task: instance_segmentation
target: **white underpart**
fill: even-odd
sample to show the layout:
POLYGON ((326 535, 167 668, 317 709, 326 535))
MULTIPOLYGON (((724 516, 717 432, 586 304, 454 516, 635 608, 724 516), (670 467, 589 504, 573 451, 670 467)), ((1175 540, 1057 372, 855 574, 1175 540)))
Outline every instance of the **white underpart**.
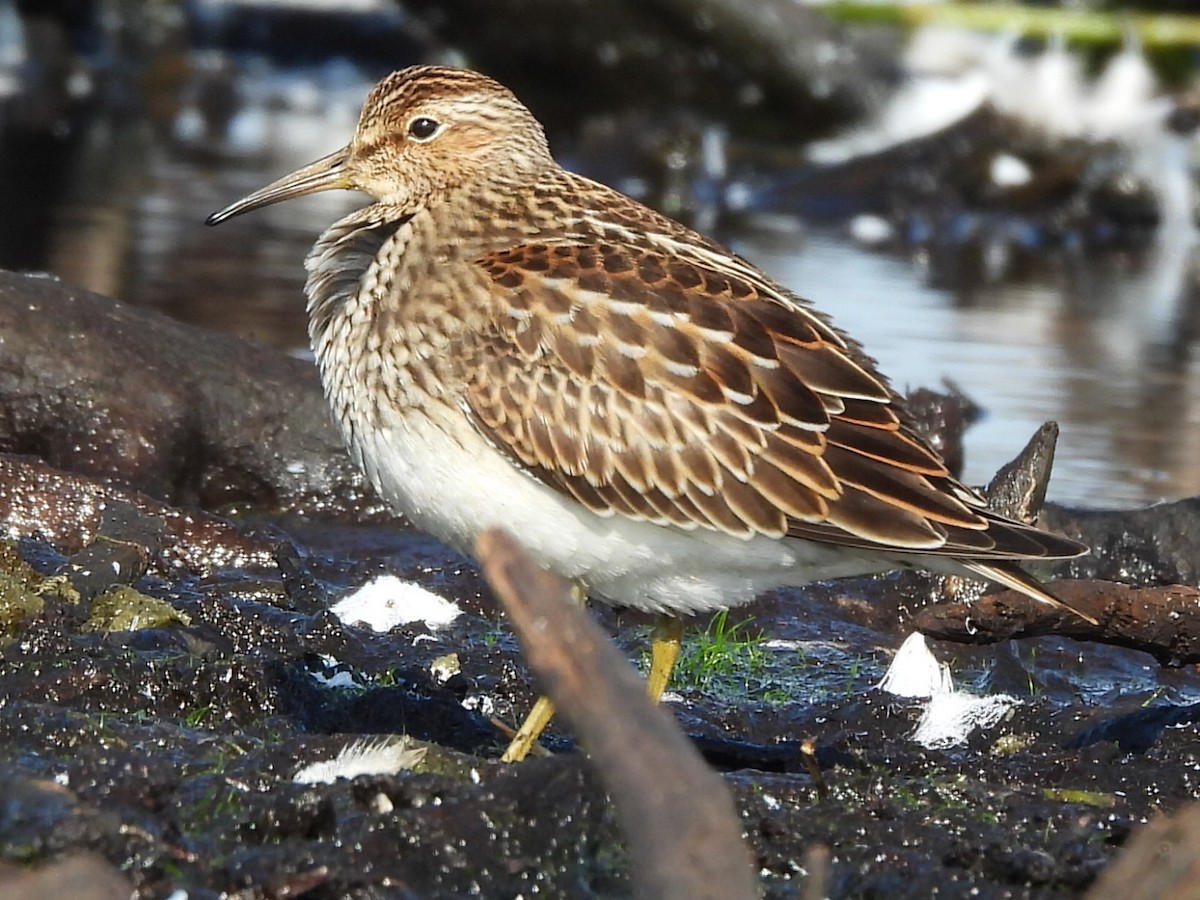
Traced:
POLYGON ((645 610, 678 613, 713 611, 747 602, 772 587, 883 571, 900 564, 889 559, 812 542, 755 536, 742 541, 701 527, 690 531, 617 517, 601 517, 520 470, 489 446, 463 417, 460 424, 432 423, 419 412, 411 411, 361 435, 359 448, 366 473, 384 498, 407 513, 416 526, 469 553, 480 531, 498 526, 507 529, 546 567, 565 577, 584 581, 594 598, 645 610))

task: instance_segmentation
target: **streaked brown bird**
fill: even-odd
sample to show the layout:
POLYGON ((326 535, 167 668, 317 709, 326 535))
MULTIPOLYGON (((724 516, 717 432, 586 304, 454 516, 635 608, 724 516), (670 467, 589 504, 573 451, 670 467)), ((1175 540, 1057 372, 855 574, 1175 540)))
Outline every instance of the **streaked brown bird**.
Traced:
MULTIPOLYGON (((664 614, 654 639, 649 691, 660 696, 679 648, 680 616, 732 607, 772 587, 908 567, 984 577, 1049 603, 1060 602, 1016 565, 1019 560, 1075 557, 1087 549, 1074 541, 993 514, 916 432, 905 405, 861 348, 810 304, 725 248, 602 184, 561 169, 552 158, 541 125, 508 89, 477 72, 415 66, 392 74, 371 90, 350 144, 211 215, 208 225, 293 197, 334 189, 361 190, 373 201, 325 230, 306 259, 309 332, 329 401, 352 454, 380 494, 417 526, 465 552, 488 527, 507 527, 545 565, 605 602, 664 614)), ((504 756, 522 758, 553 712, 543 697, 504 756)))

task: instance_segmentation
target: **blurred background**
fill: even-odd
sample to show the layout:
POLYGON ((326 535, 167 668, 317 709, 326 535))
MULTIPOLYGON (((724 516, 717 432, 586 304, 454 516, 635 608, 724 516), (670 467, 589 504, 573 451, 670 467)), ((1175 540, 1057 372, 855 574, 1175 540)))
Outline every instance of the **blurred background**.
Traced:
POLYGON ((983 483, 1048 419, 1063 426, 1050 498, 1070 505, 1120 507, 1200 494, 1200 266, 1195 261, 1199 18, 1186 2, 1147 4, 807 4, 789 0, 405 0, 0 0, 0 267, 51 272, 70 282, 204 326, 235 332, 298 354, 306 353, 302 260, 318 234, 364 198, 327 194, 273 207, 211 230, 202 224, 209 212, 348 141, 367 90, 388 71, 424 61, 470 66, 504 81, 543 119, 560 162, 624 191, 721 240, 818 305, 865 345, 900 389, 954 385, 980 407, 980 420, 967 435, 965 478, 983 483))

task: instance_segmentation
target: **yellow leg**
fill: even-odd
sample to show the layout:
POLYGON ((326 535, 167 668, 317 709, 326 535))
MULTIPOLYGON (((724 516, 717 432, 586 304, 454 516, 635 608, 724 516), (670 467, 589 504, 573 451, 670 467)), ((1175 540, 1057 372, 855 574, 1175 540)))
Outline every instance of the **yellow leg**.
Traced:
MULTIPOLYGON (((523 760, 537 743, 538 739, 554 716, 554 705, 548 696, 540 695, 501 757, 502 762, 514 762, 523 760)), ((573 582, 571 589, 570 600, 582 607, 586 602, 586 589, 580 582, 573 582)))
POLYGON ((662 615, 659 619, 654 629, 651 640, 651 664, 647 679, 647 693, 651 700, 656 702, 660 699, 668 684, 671 673, 680 651, 684 625, 683 621, 676 617, 662 615))
POLYGON ((537 700, 516 734, 501 757, 502 762, 515 762, 524 759, 536 744, 538 739, 553 717, 555 708, 549 697, 542 695, 537 700))

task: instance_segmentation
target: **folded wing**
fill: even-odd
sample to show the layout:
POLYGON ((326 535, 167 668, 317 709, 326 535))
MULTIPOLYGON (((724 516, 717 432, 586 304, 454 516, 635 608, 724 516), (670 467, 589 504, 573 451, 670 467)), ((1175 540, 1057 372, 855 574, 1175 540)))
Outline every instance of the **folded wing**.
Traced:
POLYGON ((569 239, 520 245, 477 261, 491 286, 492 326, 461 350, 468 380, 467 411, 479 429, 517 465, 602 516, 618 515, 685 529, 711 529, 737 536, 798 537, 859 548, 991 560, 1075 556, 1082 545, 988 513, 981 498, 954 479, 936 453, 913 431, 900 401, 863 353, 802 301, 765 279, 746 263, 693 244, 582 241, 569 239))

